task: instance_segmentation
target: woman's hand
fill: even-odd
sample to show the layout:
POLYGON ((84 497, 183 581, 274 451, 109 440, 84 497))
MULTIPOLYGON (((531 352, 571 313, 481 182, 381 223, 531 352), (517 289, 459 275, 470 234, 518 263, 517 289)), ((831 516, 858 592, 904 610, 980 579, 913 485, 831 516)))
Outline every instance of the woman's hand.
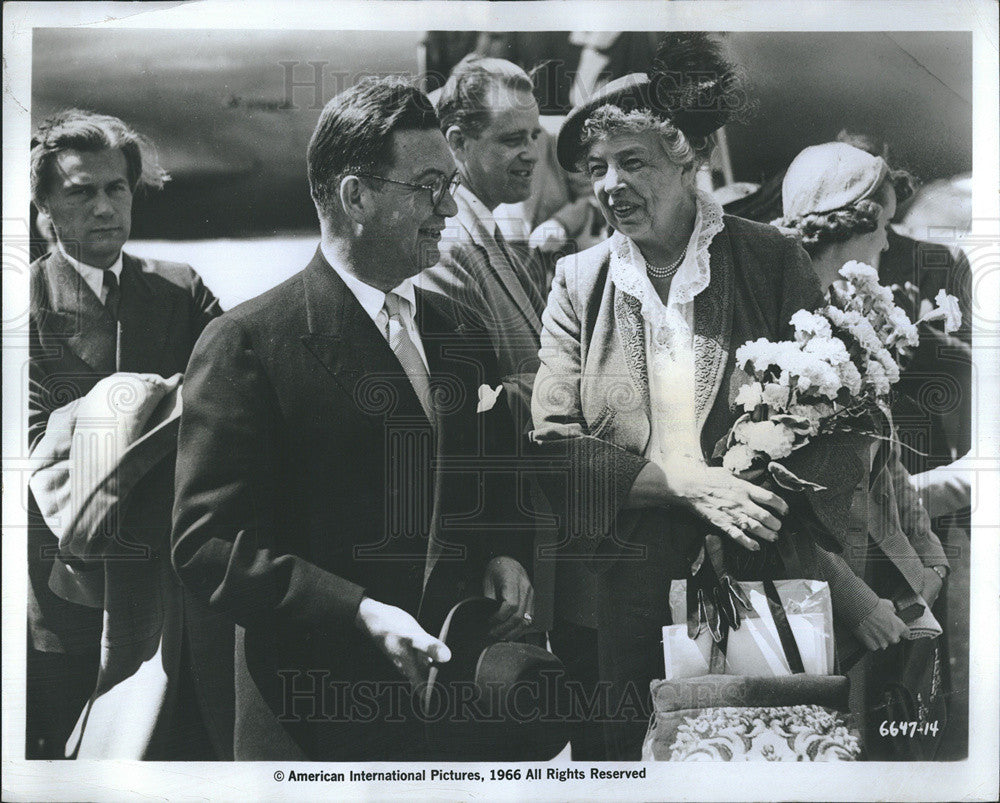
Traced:
POLYGON ((670 502, 687 507, 700 517, 749 550, 758 551, 761 546, 754 538, 772 542, 777 540, 781 523, 780 518, 788 513, 787 503, 774 493, 739 478, 723 468, 706 466, 698 460, 670 461, 664 473, 670 502))
POLYGON ((909 635, 909 630, 907 626, 897 615, 893 603, 889 600, 880 598, 875 609, 859 623, 854 632, 857 637, 866 648, 871 651, 883 649, 909 635))

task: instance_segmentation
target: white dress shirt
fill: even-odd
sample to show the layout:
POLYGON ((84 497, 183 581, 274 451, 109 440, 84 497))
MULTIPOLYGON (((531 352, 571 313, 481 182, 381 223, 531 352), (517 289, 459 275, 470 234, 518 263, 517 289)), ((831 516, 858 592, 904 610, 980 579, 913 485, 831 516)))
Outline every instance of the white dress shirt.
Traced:
MULTIPOLYGON (((387 294, 379 289, 365 283, 353 275, 342 269, 337 258, 321 243, 320 247, 325 259, 343 280, 349 289, 375 324, 382 336, 389 342, 388 329, 388 317, 385 311, 385 299, 387 294)), ((411 279, 407 278, 391 291, 406 302, 400 305, 400 316, 403 327, 416 348, 429 374, 429 367, 419 331, 414 318, 415 304, 415 291, 411 279)))
MULTIPOLYGON (((104 284, 104 277, 105 269, 97 268, 83 263, 69 255, 60 243, 59 249, 64 257, 81 276, 87 285, 101 301, 102 305, 106 303, 107 295, 107 290, 104 284)), ((114 274, 120 285, 120 280, 123 264, 122 252, 120 251, 116 260, 108 269, 114 274)))

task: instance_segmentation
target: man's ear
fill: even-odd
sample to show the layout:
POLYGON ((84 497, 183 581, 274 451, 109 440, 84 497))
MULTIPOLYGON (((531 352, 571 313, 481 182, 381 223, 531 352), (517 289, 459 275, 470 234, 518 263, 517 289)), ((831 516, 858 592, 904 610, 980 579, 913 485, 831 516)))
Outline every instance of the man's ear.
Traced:
POLYGON ((341 179, 338 196, 344 213, 355 223, 362 223, 366 215, 366 209, 364 189, 359 178, 349 174, 341 179))
POLYGON ((466 145, 467 139, 461 130, 458 125, 451 125, 444 134, 448 145, 453 154, 457 155, 464 155, 464 150, 466 145))

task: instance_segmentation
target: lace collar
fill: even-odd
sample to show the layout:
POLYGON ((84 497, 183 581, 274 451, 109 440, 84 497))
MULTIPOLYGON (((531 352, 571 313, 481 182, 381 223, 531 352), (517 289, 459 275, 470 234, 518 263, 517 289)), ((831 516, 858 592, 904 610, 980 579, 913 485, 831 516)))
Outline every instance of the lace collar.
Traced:
MULTIPOLYGON (((691 301, 710 284, 710 261, 709 248, 714 238, 723 228, 723 208, 709 193, 698 190, 696 194, 696 219, 685 259, 675 275, 670 288, 670 306, 675 308, 691 301)), ((643 318, 654 325, 663 319, 667 311, 653 287, 646 272, 646 260, 632 240, 616 230, 612 235, 609 274, 617 289, 632 296, 641 302, 643 318)))

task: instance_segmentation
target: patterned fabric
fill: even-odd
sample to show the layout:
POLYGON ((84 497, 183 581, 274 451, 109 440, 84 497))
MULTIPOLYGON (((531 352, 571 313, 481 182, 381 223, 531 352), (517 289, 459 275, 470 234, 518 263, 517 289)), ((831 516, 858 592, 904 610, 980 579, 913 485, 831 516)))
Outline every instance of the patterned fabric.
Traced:
POLYGON ((527 266, 512 253, 498 223, 493 233, 494 238, 500 251, 507 262, 512 272, 522 280, 522 284, 535 313, 540 321, 545 307, 545 302, 536 277, 531 276, 527 266))
POLYGON ((407 332, 403 322, 400 307, 408 302, 393 292, 386 294, 384 311, 379 315, 385 322, 388 342, 408 377, 429 421, 435 422, 432 405, 428 371, 414 343, 407 332))
POLYGON ((674 761, 846 761, 859 759, 861 751, 859 738, 848 725, 843 715, 818 705, 796 705, 773 707, 728 707, 697 709, 667 714, 659 714, 645 753, 649 759, 674 761))

